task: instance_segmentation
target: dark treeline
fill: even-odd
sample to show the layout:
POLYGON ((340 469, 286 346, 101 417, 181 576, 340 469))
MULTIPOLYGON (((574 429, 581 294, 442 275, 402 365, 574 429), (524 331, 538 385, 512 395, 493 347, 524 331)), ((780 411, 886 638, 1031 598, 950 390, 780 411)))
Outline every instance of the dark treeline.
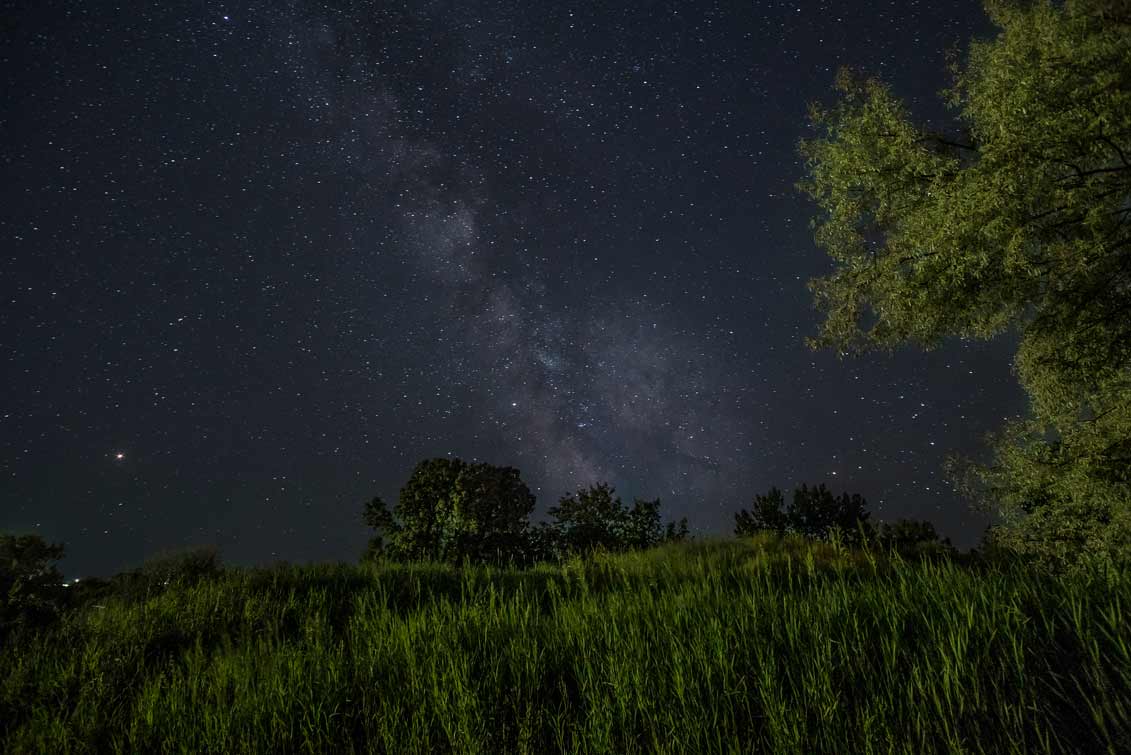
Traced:
MULTIPOLYGON (((553 562, 599 549, 613 552, 640 549, 689 538, 687 519, 662 523, 659 500, 636 499, 629 508, 608 484, 598 483, 561 498, 548 512, 550 521, 532 523, 529 518, 535 507, 535 498, 515 468, 438 457, 418 463, 392 509, 379 496, 366 503, 363 520, 376 531, 364 555, 364 559, 413 560, 529 565, 540 562, 553 562)), ((926 521, 904 520, 872 526, 866 500, 858 494, 835 496, 823 485, 812 488, 803 485, 794 492, 792 504, 784 511, 784 496, 778 488, 754 497, 752 511, 742 510, 735 515, 737 536, 752 535, 760 531, 800 535, 813 539, 827 539, 836 529, 845 545, 893 547, 907 556, 924 551, 953 552, 949 539, 940 541, 933 525, 926 521)))
POLYGON ((65 544, 51 544, 39 535, 19 535, 0 533, 0 641, 13 630, 22 627, 40 628, 52 623, 67 610, 97 604, 113 596, 128 601, 141 600, 170 588, 188 585, 220 574, 222 570, 218 548, 212 546, 198 547, 156 555, 137 568, 119 573, 107 579, 87 577, 66 585, 56 564, 65 554, 65 544))
MULTIPOLYGON (((767 530, 781 535, 795 534, 818 540, 830 539, 835 531, 843 544, 857 547, 870 546, 897 551, 904 557, 928 554, 956 555, 949 538, 940 538, 933 525, 927 521, 908 519, 880 523, 879 528, 872 524, 865 499, 857 494, 836 496, 823 485, 811 488, 805 485, 795 490, 791 504, 786 509, 783 492, 774 487, 766 495, 755 495, 751 510, 741 510, 735 514, 735 534, 743 537, 767 530)), ((993 532, 991 527, 983 541, 983 547, 992 546, 993 532)))
POLYGON ((609 551, 642 549, 688 537, 688 519, 662 524, 659 500, 636 499, 629 508, 608 484, 599 483, 564 497, 549 511, 550 521, 532 524, 529 518, 535 508, 535 498, 515 468, 438 457, 419 463, 402 489, 393 510, 378 496, 365 505, 364 521, 378 533, 371 540, 363 558, 400 561, 424 560, 454 563, 492 563, 525 566, 540 562, 555 562, 574 554, 584 554, 599 548, 609 551))
MULTIPOLYGON (((664 522, 660 514, 661 500, 634 499, 631 505, 625 504, 610 485, 600 482, 563 497, 548 511, 548 521, 531 522, 536 499, 515 468, 438 457, 418 463, 391 509, 379 496, 364 504, 363 522, 375 531, 362 556, 362 561, 427 561, 454 564, 489 564, 522 568, 539 563, 557 563, 598 550, 623 553, 690 538, 687 518, 664 522)), ((221 571, 219 553, 214 546, 160 554, 139 567, 106 579, 87 578, 66 586, 55 564, 64 557, 65 545, 49 543, 40 536, 0 534, 0 636, 21 625, 44 626, 69 608, 93 604, 112 596, 133 600, 214 576, 221 571)), ((893 549, 908 557, 926 553, 956 555, 948 540, 940 541, 931 523, 907 520, 872 526, 866 500, 858 495, 835 496, 823 486, 802 486, 795 491, 788 509, 779 488, 754 497, 752 508, 735 513, 735 535, 742 537, 766 531, 823 540, 838 537, 845 545, 893 549)))

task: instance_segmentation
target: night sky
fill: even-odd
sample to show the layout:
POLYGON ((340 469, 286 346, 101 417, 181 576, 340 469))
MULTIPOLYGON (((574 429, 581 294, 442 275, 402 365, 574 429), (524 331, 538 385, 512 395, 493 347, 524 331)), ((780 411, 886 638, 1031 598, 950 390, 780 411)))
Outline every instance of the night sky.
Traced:
POLYGON ((378 494, 391 502, 419 460, 446 455, 516 467, 538 498, 536 520, 567 491, 606 480, 624 497, 661 497, 664 518, 688 517, 694 534, 731 533, 734 513, 767 488, 820 483, 866 496, 875 519, 928 518, 960 548, 976 544, 987 522, 951 490, 940 467, 948 452, 978 452, 983 434, 1026 407, 1011 371, 1012 342, 964 343, 842 360, 804 345, 821 320, 804 283, 831 268, 808 226, 816 208, 793 187, 804 176, 795 146, 808 132, 806 103, 832 100, 834 72, 845 64, 882 76, 920 117, 942 125, 946 48, 994 32, 978 2, 800 3, 283 2, 80 3, 32 0, 7 5, 0 27, 4 93, 0 106, 0 369, 0 528, 67 543, 66 576, 109 575, 164 549, 216 543, 228 564, 357 560, 369 535, 360 519, 363 502, 378 494))

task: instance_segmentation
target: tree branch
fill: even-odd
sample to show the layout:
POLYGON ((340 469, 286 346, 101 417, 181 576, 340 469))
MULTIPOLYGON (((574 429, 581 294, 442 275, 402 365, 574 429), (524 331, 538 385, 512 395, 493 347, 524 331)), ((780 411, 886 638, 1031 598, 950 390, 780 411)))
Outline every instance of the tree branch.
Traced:
POLYGON ((1126 155, 1117 143, 1105 136, 1101 136, 1100 140, 1104 142, 1114 149, 1120 158, 1124 166, 1131 169, 1131 166, 1126 155))
POLYGON ((917 140, 920 142, 931 141, 939 144, 969 151, 978 152, 977 146, 973 144, 967 144, 950 140, 938 135, 933 134, 929 134, 917 140))

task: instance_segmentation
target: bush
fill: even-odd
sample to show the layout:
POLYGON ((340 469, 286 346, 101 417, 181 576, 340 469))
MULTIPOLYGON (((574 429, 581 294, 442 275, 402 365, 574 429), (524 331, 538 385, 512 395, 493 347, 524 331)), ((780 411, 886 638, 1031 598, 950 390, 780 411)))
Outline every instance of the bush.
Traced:
POLYGON ((128 601, 141 600, 174 587, 191 586, 205 580, 214 578, 223 572, 217 546, 197 546, 184 549, 163 551, 145 561, 140 568, 118 574, 110 578, 108 590, 103 587, 106 583, 100 580, 81 594, 93 599, 113 595, 128 601))
POLYGON ((141 574, 151 581, 164 585, 176 584, 181 585, 190 585, 218 575, 222 569, 218 546, 197 546, 181 550, 163 551, 145 562, 141 568, 141 574))
POLYGON ((857 494, 844 493, 839 497, 834 496, 823 484, 812 488, 804 485, 794 490, 792 504, 783 512, 784 496, 775 486, 766 496, 756 494, 751 511, 741 510, 735 514, 735 534, 740 537, 749 536, 761 531, 770 531, 779 534, 798 534, 815 539, 826 539, 833 529, 839 529, 844 542, 848 544, 857 544, 873 533, 868 521, 870 514, 866 511, 867 501, 857 494))
POLYGON ((40 535, 23 535, 1 534, 0 539, 0 637, 23 626, 40 627, 50 623, 57 617, 63 605, 62 578, 54 563, 64 557, 64 546, 60 544, 49 544, 40 535))

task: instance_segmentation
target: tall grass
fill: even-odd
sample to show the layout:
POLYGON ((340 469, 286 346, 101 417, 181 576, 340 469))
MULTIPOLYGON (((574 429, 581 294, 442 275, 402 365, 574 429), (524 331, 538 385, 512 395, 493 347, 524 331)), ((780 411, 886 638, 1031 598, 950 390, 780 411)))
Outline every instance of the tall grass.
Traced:
POLYGON ((50 631, 13 637, 0 652, 0 752, 389 752, 532 753, 563 752, 976 753, 1045 752, 1117 753, 1131 750, 1131 632, 1122 615, 1131 598, 1131 580, 1120 574, 1109 582, 1039 575, 1018 565, 973 569, 942 560, 913 563, 789 539, 695 543, 524 570, 411 565, 282 567, 272 570, 229 570, 218 578, 132 602, 117 600, 72 613, 50 631))

